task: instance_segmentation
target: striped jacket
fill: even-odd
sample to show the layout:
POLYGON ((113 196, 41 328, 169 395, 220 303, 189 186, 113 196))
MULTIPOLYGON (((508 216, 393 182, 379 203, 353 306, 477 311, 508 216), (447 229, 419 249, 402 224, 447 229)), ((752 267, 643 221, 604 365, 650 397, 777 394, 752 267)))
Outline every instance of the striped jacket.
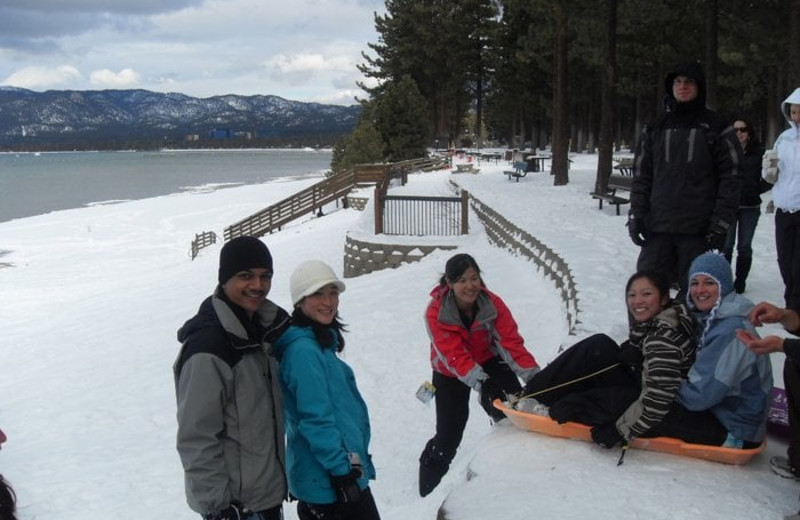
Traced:
POLYGON ((623 414, 616 422, 617 430, 628 440, 641 435, 659 423, 671 408, 682 382, 686 377, 695 359, 696 339, 694 320, 685 305, 674 301, 653 319, 631 325, 629 342, 640 349, 644 359, 641 377, 642 390, 638 398, 623 414))

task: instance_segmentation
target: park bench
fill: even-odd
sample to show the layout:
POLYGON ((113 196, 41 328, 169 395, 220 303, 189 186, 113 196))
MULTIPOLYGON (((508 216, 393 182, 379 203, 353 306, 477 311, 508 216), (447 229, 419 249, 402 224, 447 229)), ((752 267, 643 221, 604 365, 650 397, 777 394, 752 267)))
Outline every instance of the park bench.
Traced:
POLYGON ((599 201, 599 209, 602 210, 604 201, 616 205, 616 215, 620 215, 620 205, 629 203, 631 199, 621 196, 622 193, 631 191, 633 176, 610 174, 607 185, 608 191, 604 193, 592 192, 591 197, 599 201))
POLYGON ((517 183, 519 179, 526 176, 528 172, 528 163, 524 161, 516 161, 512 164, 514 165, 514 170, 505 170, 503 173, 508 177, 508 181, 515 177, 517 183))

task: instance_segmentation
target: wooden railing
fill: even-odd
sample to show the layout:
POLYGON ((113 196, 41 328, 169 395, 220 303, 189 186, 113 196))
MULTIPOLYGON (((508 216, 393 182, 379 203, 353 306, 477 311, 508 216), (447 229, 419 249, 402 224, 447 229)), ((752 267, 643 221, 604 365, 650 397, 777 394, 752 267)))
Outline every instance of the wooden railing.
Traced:
POLYGON ((444 167, 442 160, 425 158, 385 164, 367 164, 357 165, 353 169, 338 173, 228 227, 224 231, 224 237, 226 241, 239 236, 261 236, 279 229, 287 223, 302 216, 312 213, 323 206, 346 196, 355 186, 378 185, 383 187, 384 193, 392 178, 400 178, 405 183, 408 172, 418 170, 427 170, 444 167))
POLYGON ((241 236, 254 236, 259 237, 278 229, 289 222, 319 209, 326 204, 345 196, 355 185, 355 170, 349 170, 332 176, 268 207, 242 220, 231 225, 224 230, 224 237, 226 241, 241 236))
POLYGON ((195 238, 191 243, 191 252, 190 252, 192 261, 199 253, 200 249, 216 243, 217 237, 216 233, 212 232, 204 232, 196 234, 195 238))

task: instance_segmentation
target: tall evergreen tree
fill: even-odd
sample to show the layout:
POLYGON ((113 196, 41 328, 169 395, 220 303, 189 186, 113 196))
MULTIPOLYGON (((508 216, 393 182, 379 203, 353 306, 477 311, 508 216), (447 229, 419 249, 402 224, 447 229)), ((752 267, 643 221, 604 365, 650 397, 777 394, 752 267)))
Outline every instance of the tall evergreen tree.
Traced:
POLYGON ((383 162, 385 155, 385 145, 382 137, 372 120, 372 108, 366 103, 365 108, 356 127, 351 135, 340 139, 333 147, 331 163, 331 168, 334 174, 347 170, 358 164, 375 163, 383 162))
POLYGON ((398 81, 390 81, 385 84, 383 91, 374 98, 374 111, 375 125, 382 137, 385 144, 385 158, 391 162, 427 156, 427 146, 430 140, 429 112, 426 101, 411 76, 405 75, 398 81))

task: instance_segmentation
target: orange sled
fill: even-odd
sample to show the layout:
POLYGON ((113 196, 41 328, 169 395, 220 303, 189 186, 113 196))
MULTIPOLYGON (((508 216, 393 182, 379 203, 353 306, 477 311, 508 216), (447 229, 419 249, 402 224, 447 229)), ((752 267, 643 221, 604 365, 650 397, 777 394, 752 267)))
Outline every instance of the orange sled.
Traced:
MULTIPOLYGON (((743 465, 756 455, 764 451, 766 444, 766 439, 758 448, 746 449, 739 449, 687 443, 678 439, 666 437, 657 437, 653 438, 636 438, 629 445, 634 448, 670 453, 671 454, 696 458, 722 463, 736 465, 743 465)), ((498 399, 493 402, 494 406, 505 414, 517 428, 553 436, 587 441, 591 441, 590 427, 579 423, 569 422, 561 424, 548 417, 514 410, 498 399)))

